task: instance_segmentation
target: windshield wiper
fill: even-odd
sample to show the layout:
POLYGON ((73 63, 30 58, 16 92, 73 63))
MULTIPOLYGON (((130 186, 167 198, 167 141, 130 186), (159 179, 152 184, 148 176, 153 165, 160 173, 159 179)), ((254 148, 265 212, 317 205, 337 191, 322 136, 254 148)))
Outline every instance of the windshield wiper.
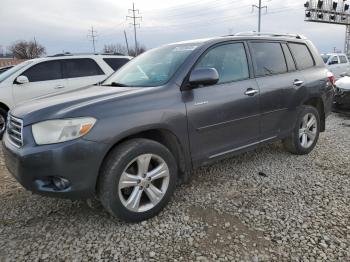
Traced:
POLYGON ((123 87, 127 87, 129 86, 121 83, 115 82, 113 82, 104 86, 108 86, 123 87))

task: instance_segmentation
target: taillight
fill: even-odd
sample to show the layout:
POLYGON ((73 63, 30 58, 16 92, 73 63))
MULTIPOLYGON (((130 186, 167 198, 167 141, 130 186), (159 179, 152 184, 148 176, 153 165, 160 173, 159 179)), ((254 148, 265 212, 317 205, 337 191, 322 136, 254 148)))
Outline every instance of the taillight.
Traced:
POLYGON ((334 74, 332 72, 328 71, 327 74, 328 79, 331 84, 334 85, 335 85, 335 81, 334 74))

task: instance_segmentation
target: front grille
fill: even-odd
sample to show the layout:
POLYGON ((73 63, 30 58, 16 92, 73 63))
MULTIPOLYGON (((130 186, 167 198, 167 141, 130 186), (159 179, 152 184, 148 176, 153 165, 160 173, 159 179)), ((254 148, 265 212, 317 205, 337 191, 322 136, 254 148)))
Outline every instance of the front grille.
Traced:
POLYGON ((23 132, 22 134, 23 126, 23 121, 10 115, 8 116, 7 131, 10 140, 15 146, 19 147, 23 146, 23 132))

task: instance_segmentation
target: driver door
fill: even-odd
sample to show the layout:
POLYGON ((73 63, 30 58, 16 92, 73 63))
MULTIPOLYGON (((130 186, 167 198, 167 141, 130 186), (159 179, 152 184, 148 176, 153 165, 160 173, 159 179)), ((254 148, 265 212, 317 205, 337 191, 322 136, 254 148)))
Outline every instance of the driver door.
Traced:
POLYGON ((255 80, 250 78, 246 53, 246 49, 244 43, 236 43, 222 44, 214 47, 201 57, 195 68, 214 68, 218 71, 219 77, 218 83, 214 85, 199 87, 182 93, 186 104, 189 134, 192 159, 195 166, 240 150, 250 146, 256 144, 259 139, 259 127, 260 123, 259 106, 259 89, 255 80))
POLYGON ((22 75, 27 77, 30 82, 23 84, 16 83, 16 79, 13 84, 13 94, 14 100, 16 105, 25 101, 42 96, 58 92, 67 84, 65 79, 63 79, 62 72, 62 68, 60 60, 54 60, 50 61, 47 61, 35 64, 20 75, 22 75))

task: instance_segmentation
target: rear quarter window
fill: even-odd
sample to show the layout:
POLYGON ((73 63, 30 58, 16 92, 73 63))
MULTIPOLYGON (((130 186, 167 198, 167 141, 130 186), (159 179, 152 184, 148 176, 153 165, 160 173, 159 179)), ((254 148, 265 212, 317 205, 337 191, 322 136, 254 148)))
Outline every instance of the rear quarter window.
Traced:
POLYGON ((115 71, 116 71, 125 64, 129 61, 129 59, 123 58, 103 58, 104 61, 115 71))
POLYGON ((289 46, 292 53, 296 62, 297 68, 300 69, 306 69, 314 66, 315 65, 314 60, 308 48, 305 44, 297 43, 289 43, 289 46))

